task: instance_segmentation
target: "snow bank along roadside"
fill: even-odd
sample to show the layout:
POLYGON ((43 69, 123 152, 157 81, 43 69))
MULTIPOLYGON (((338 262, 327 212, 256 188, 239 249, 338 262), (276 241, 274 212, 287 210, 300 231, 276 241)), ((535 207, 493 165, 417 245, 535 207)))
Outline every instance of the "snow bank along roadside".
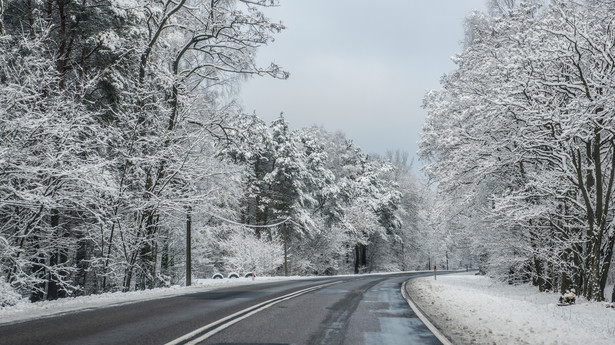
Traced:
POLYGON ((470 274, 440 275, 435 281, 433 277, 412 279, 406 285, 408 295, 455 344, 522 344, 575 345, 579 344, 612 345, 615 337, 615 309, 605 308, 605 303, 591 303, 579 298, 576 305, 560 307, 556 305, 559 295, 554 293, 540 293, 532 286, 512 286, 495 281, 487 277, 470 274))

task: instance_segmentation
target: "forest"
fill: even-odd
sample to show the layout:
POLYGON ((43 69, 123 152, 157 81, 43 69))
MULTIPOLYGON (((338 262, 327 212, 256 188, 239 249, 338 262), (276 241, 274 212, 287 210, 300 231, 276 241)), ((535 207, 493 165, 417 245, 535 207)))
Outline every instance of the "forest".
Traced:
MULTIPOLYGON (((615 241, 614 213, 615 147, 615 1, 576 1, 563 0, 539 1, 492 0, 489 13, 474 12, 466 20, 466 37, 462 52, 455 56, 456 69, 441 78, 441 90, 427 92, 424 101, 428 114, 420 145, 420 154, 428 163, 424 170, 438 185, 438 207, 450 214, 443 222, 448 229, 467 241, 480 262, 482 271, 512 282, 531 282, 542 291, 565 291, 572 288, 589 300, 604 301, 607 285, 614 285, 613 252, 615 241)), ((610 298, 615 300, 615 287, 610 298)))
MULTIPOLYGON (((268 44, 286 27, 264 16, 263 9, 280 4, 274 0, 0 0, 0 291, 2 296, 17 295, 35 301, 107 292, 138 290, 189 283, 191 278, 211 278, 214 273, 251 272, 259 275, 318 275, 423 269, 449 258, 449 250, 433 234, 443 230, 431 220, 432 190, 415 174, 406 152, 394 150, 383 156, 365 153, 341 132, 333 133, 317 126, 292 130, 283 115, 267 124, 255 114, 245 113, 237 100, 237 90, 248 77, 288 78, 290 74, 278 65, 258 66, 254 60, 258 49, 268 44)), ((450 253, 451 265, 469 265, 470 255, 455 258, 450 253)))

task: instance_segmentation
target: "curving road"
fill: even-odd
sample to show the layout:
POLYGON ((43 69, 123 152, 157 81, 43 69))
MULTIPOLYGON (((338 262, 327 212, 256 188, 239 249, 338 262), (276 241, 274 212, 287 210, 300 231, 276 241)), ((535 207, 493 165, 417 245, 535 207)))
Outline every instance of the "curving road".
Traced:
POLYGON ((428 345, 442 344, 417 317, 402 296, 400 290, 402 283, 410 278, 427 274, 415 273, 362 276, 290 281, 232 287, 206 292, 81 312, 9 325, 0 326, 0 344, 106 344, 165 344, 169 345, 192 344, 350 344, 413 344, 428 345))

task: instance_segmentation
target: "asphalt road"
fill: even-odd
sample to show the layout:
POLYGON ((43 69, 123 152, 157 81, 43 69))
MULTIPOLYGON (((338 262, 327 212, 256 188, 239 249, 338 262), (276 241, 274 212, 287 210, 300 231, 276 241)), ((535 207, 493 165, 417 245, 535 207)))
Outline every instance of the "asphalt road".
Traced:
POLYGON ((418 344, 422 345, 441 344, 416 316, 403 298, 400 291, 401 284, 408 279, 421 274, 399 274, 290 281, 232 287, 206 292, 87 311, 9 325, 0 326, 0 345, 37 344, 73 344, 77 345, 96 344, 165 344, 169 345, 192 344, 227 344, 240 345, 263 344, 332 344, 373 345, 418 344))

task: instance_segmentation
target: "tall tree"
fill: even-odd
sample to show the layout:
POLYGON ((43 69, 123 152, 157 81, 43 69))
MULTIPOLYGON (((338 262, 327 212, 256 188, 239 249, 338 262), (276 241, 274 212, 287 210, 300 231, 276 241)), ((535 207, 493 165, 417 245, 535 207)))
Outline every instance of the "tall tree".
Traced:
POLYGON ((422 155, 434 162, 427 169, 440 183, 441 190, 457 197, 453 202, 471 203, 479 211, 473 217, 487 219, 511 236, 510 250, 496 250, 490 253, 493 263, 503 254, 522 257, 522 253, 532 254, 504 271, 528 272, 541 290, 574 285, 588 298, 602 300, 613 248, 610 230, 612 218, 613 150, 608 109, 610 71, 612 50, 606 48, 611 29, 603 23, 602 13, 609 13, 609 6, 586 3, 580 4, 567 1, 552 1, 543 8, 532 1, 524 1, 491 19, 479 13, 470 18, 473 39, 457 58, 458 71, 443 79, 445 91, 427 94, 426 101, 430 114, 423 136, 422 155))

